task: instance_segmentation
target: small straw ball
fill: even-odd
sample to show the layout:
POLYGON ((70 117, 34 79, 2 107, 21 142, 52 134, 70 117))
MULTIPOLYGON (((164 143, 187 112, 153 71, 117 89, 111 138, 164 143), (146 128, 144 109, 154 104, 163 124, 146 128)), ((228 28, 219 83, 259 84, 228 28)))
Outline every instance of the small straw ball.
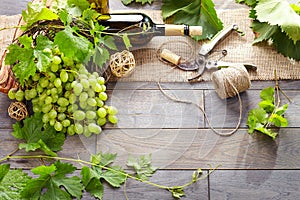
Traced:
POLYGON ((118 52, 110 56, 110 65, 111 71, 113 75, 120 78, 128 76, 132 73, 136 65, 134 56, 131 52, 127 50, 123 50, 122 52, 118 52))
POLYGON ((8 109, 8 113, 10 117, 18 121, 20 121, 27 117, 28 115, 28 111, 25 104, 21 102, 12 102, 9 107, 8 109))

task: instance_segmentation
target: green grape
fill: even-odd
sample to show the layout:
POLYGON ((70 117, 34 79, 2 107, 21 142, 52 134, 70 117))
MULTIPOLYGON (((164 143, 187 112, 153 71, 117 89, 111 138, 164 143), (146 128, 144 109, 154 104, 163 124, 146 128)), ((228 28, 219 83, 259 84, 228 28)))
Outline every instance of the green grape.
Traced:
POLYGON ((65 97, 60 97, 59 99, 58 97, 57 104, 63 107, 67 107, 69 104, 69 103, 68 99, 64 98, 65 97))
POLYGON ((53 81, 54 85, 56 88, 61 87, 62 83, 61 79, 57 77, 54 81, 54 83, 53 81))
POLYGON ((97 83, 97 79, 93 78, 89 78, 88 80, 91 87, 94 89, 94 87, 95 87, 97 83))
POLYGON ((70 91, 72 90, 72 87, 70 82, 69 82, 65 84, 65 90, 70 91))
POLYGON ((67 99, 69 98, 69 96, 73 93, 70 91, 66 91, 63 96, 67 99))
POLYGON ((68 80, 68 75, 67 71, 63 70, 60 72, 60 78, 63 83, 67 82, 68 80))
POLYGON ((34 77, 33 75, 31 79, 35 82, 37 82, 40 78, 40 74, 39 73, 35 73, 34 77))
MULTIPOLYGON (((86 75, 88 74, 79 74, 78 77, 80 80, 87 80, 90 78, 86 75)), ((79 71, 79 73, 80 73, 80 72, 79 71)))
POLYGON ((76 95, 72 93, 72 94, 69 95, 69 102, 70 104, 74 104, 75 103, 77 99, 76 95))
POLYGON ((46 97, 47 97, 47 96, 46 92, 44 92, 38 97, 39 101, 40 102, 44 102, 46 97))
POLYGON ((82 85, 84 89, 88 89, 90 86, 89 81, 86 79, 81 79, 80 82, 82 85))
POLYGON ((50 126, 54 126, 56 122, 56 119, 50 119, 49 122, 50 126))
POLYGON ((41 78, 39 81, 40 86, 43 88, 44 88, 48 87, 49 83, 49 80, 48 79, 44 77, 45 78, 41 78))
POLYGON ((84 74, 88 75, 89 73, 87 69, 86 69, 84 65, 81 64, 79 69, 78 70, 79 75, 80 74, 84 74))
POLYGON ((44 104, 51 104, 52 102, 52 97, 50 96, 48 96, 46 97, 44 102, 46 103, 44 104))
POLYGON ((99 99, 103 101, 106 101, 108 98, 107 94, 104 92, 100 92, 99 95, 99 99))
POLYGON ((48 123, 50 119, 49 120, 49 116, 48 113, 44 114, 42 117, 42 121, 44 124, 48 123))
POLYGON ((94 71, 92 74, 93 77, 98 78, 99 76, 98 72, 94 71))
POLYGON ((30 100, 30 97, 29 90, 26 89, 24 92, 24 96, 26 100, 30 100))
POLYGON ((107 122, 106 118, 98 118, 97 120, 97 124, 100 126, 102 126, 106 124, 107 122))
POLYGON ((29 93, 31 99, 34 99, 37 95, 37 90, 33 88, 32 88, 29 93))
POLYGON ((88 92, 88 96, 92 98, 96 97, 95 96, 95 91, 93 89, 89 89, 88 92))
POLYGON ((75 123, 74 125, 74 129, 75 133, 80 134, 84 133, 83 132, 83 126, 79 123, 75 123))
POLYGON ((61 106, 57 108, 57 111, 60 113, 62 113, 66 111, 67 109, 67 107, 61 106))
POLYGON ((97 80, 98 75, 97 77, 94 73, 90 74, 89 75, 89 79, 96 79, 97 80))
POLYGON ((58 92, 57 88, 53 88, 49 91, 51 91, 51 95, 55 95, 59 93, 58 92))
POLYGON ((76 110, 76 112, 75 110, 73 114, 74 120, 76 120, 81 121, 85 119, 86 115, 82 110, 76 110))
POLYGON ((107 114, 107 112, 105 108, 101 107, 97 110, 97 114, 100 118, 104 118, 107 114))
POLYGON ((68 77, 68 82, 73 82, 75 79, 75 75, 74 77, 73 73, 69 73, 69 77, 68 75, 69 79, 68 77))
POLYGON ((71 87, 73 90, 74 87, 78 82, 76 80, 71 83, 71 87))
POLYGON ((100 134, 102 130, 101 127, 94 123, 89 123, 88 128, 89 131, 96 134, 100 134))
POLYGON ((69 127, 71 125, 71 121, 68 119, 66 119, 61 122, 63 127, 69 127))
POLYGON ((108 106, 107 109, 107 113, 111 115, 116 115, 118 112, 117 108, 116 108, 113 106, 108 106))
POLYGON ((55 73, 56 72, 60 69, 60 66, 57 64, 52 63, 50 66, 50 70, 55 73))
POLYGON ((53 82, 54 81, 56 77, 55 73, 51 72, 47 72, 47 76, 50 82, 53 82))
POLYGON ((57 119, 60 121, 62 121, 66 119, 66 114, 64 113, 60 113, 57 115, 57 119))
POLYGON ((102 89, 102 92, 105 92, 107 88, 106 87, 105 85, 101 85, 102 89))
POLYGON ((46 94, 47 96, 51 95, 51 88, 50 90, 46 90, 46 94))
POLYGON ((92 98, 88 98, 87 100, 87 104, 90 106, 94 107, 97 106, 97 101, 96 100, 92 98))
POLYGON ((68 136, 69 135, 71 136, 75 134, 74 125, 75 124, 71 124, 67 129, 68 136))
POLYGON ((43 92, 44 88, 42 88, 38 83, 36 86, 36 89, 39 94, 43 92))
POLYGON ((86 109, 88 105, 86 101, 81 101, 80 100, 79 105, 82 109, 86 109))
POLYGON ((53 56, 52 60, 53 64, 59 65, 62 61, 60 57, 58 56, 53 56))
POLYGON ((74 62, 71 58, 63 56, 62 57, 61 56, 62 60, 66 66, 74 66, 74 62))
POLYGON ((56 103, 59 97, 59 95, 57 94, 53 95, 51 95, 52 99, 52 102, 55 103, 56 103))
POLYGON ((90 137, 92 134, 92 132, 90 132, 87 126, 85 126, 83 131, 83 135, 86 137, 90 137))
POLYGON ((19 101, 23 101, 24 99, 25 94, 24 93, 20 88, 16 93, 15 96, 16 100, 19 101))
POLYGON ((112 123, 112 124, 116 124, 118 122, 118 118, 114 115, 109 115, 108 117, 108 121, 112 123))
POLYGON ((57 121, 56 121, 54 125, 54 129, 59 132, 63 130, 63 126, 61 122, 57 121))
POLYGON ((59 87, 57 87, 57 92, 58 94, 62 94, 63 91, 63 87, 61 86, 59 87))
POLYGON ((102 92, 102 88, 100 84, 96 83, 94 87, 93 86, 94 91, 100 93, 98 92, 102 92))
POLYGON ((41 107, 38 105, 33 105, 33 111, 34 113, 38 113, 41 112, 41 107))
POLYGON ((48 113, 52 108, 52 104, 45 104, 47 105, 43 105, 42 110, 43 113, 48 113))
POLYGON ((60 51, 58 47, 56 45, 52 50, 55 55, 60 55, 60 51))
POLYGON ((52 50, 49 48, 44 48, 43 51, 43 53, 52 54, 52 50))
POLYGON ((97 106, 99 107, 103 107, 104 106, 104 102, 97 97, 95 99, 97 102, 97 106))
POLYGON ((47 113, 50 119, 55 119, 57 116, 57 111, 55 109, 51 109, 49 113, 47 113))
POLYGON ((83 90, 83 87, 81 83, 76 83, 78 84, 75 84, 73 88, 74 92, 77 96, 79 96, 83 90))
POLYGON ((14 95, 16 94, 15 89, 13 89, 13 88, 9 90, 7 96, 8 94, 9 99, 13 100, 13 98, 14 100, 16 96, 14 95))
POLYGON ((89 110, 86 112, 86 118, 89 119, 95 119, 97 115, 96 112, 89 110))
POLYGON ((67 111, 70 113, 72 113, 76 111, 77 109, 78 111, 78 105, 76 104, 72 104, 68 106, 67 111))
POLYGON ((79 96, 79 100, 80 102, 84 102, 87 101, 88 97, 88 94, 85 92, 81 93, 79 96))
POLYGON ((104 85, 105 84, 105 80, 104 77, 99 77, 98 76, 97 81, 100 85, 104 85))

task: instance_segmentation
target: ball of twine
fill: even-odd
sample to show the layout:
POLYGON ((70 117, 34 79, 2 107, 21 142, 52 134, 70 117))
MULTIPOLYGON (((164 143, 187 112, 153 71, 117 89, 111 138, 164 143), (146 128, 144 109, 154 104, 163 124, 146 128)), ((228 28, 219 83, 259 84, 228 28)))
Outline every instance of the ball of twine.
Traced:
POLYGON ((250 88, 251 84, 250 77, 246 69, 243 65, 234 65, 236 66, 231 66, 227 68, 223 68, 220 70, 213 72, 211 78, 215 89, 220 98, 223 99, 237 95, 237 94, 246 90, 250 88))
POLYGON ((132 53, 126 50, 123 50, 125 51, 114 53, 116 54, 111 55, 110 62, 110 66, 112 74, 119 78, 129 76, 133 71, 135 67, 135 61, 134 57, 132 53))
POLYGON ((9 107, 8 109, 8 113, 10 117, 17 120, 18 121, 19 121, 27 117, 28 116, 28 112, 25 104, 21 102, 12 102, 9 107))

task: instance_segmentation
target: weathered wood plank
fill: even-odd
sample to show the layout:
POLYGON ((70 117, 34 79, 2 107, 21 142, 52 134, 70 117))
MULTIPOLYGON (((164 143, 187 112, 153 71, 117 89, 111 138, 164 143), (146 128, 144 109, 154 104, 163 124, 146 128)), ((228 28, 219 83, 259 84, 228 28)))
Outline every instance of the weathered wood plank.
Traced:
POLYGON ((223 170, 218 170, 210 175, 210 199, 226 199, 235 200, 246 199, 251 200, 262 199, 260 200, 269 199, 288 199, 290 200, 299 199, 300 193, 300 181, 300 170, 233 170, 225 171, 223 170))
POLYGON ((0 94, 0 129, 12 128, 12 125, 17 121, 9 117, 8 112, 8 108, 11 102, 5 94, 1 93, 0 94))
POLYGON ((151 153, 154 165, 164 169, 187 169, 206 168, 210 166, 214 167, 221 165, 220 169, 299 169, 300 165, 300 159, 294 159, 300 157, 299 145, 300 139, 298 136, 299 129, 286 128, 280 130, 279 137, 274 141, 266 136, 259 134, 249 135, 246 130, 241 130, 229 137, 219 136, 210 130, 204 129, 147 129, 143 130, 139 129, 106 130, 98 137, 97 146, 97 151, 118 153, 117 163, 125 167, 128 155, 138 156, 151 153))
POLYGON ((26 8, 27 3, 31 1, 32 0, 1 0, 0 13, 0 15, 12 15, 21 14, 22 10, 26 8))
MULTIPOLYGON (((119 114, 118 112, 119 121, 117 125, 118 128, 189 128, 193 127, 194 128, 203 127, 203 113, 199 110, 197 110, 196 106, 188 104, 175 102, 166 97, 160 90, 141 90, 137 87, 136 89, 126 90, 122 90, 114 89, 110 95, 109 93, 110 98, 107 104, 109 105, 113 105, 118 108, 119 114)), ((202 106, 202 90, 191 90, 187 91, 183 90, 172 90, 166 92, 175 97, 181 100, 190 101, 194 102, 202 106)))

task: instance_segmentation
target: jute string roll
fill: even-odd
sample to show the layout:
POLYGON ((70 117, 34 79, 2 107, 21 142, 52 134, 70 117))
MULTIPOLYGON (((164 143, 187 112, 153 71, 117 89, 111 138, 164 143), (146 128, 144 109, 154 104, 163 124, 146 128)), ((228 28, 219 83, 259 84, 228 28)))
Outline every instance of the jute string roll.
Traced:
POLYGON ((251 84, 250 77, 246 69, 243 65, 240 65, 236 64, 238 65, 227 67, 228 68, 223 68, 212 73, 211 78, 215 89, 220 98, 223 99, 230 97, 236 96, 238 92, 242 92, 245 91, 250 88, 251 84))

